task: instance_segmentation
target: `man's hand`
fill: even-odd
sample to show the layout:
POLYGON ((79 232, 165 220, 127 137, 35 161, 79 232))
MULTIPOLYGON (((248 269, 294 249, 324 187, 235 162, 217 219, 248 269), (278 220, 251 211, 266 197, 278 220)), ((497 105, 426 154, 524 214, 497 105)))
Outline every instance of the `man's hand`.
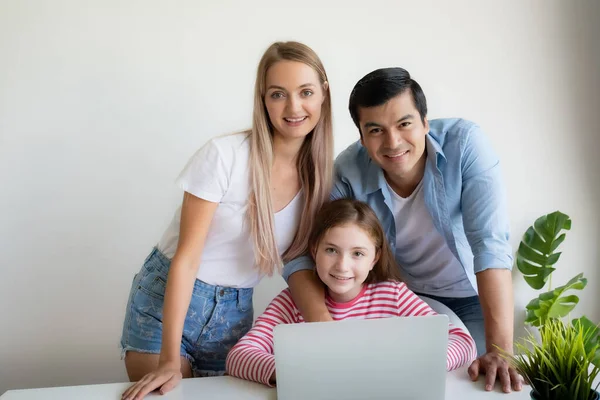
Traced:
POLYGON ((468 370, 469 376, 473 381, 477 381, 479 375, 485 375, 485 391, 491 391, 497 378, 500 382, 502 389, 505 393, 510 393, 512 385, 512 390, 519 391, 522 389, 522 378, 508 363, 498 352, 488 352, 474 361, 470 366, 468 370))

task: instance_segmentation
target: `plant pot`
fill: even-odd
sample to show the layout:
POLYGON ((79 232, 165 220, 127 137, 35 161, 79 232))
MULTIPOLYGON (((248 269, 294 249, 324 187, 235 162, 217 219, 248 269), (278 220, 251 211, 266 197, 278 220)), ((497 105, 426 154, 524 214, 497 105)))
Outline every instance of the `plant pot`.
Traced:
MULTIPOLYGON (((547 400, 543 398, 538 394, 538 393, 533 390, 531 390, 530 395, 531 399, 534 400, 547 400)), ((592 390, 590 395, 589 400, 600 400, 600 393, 596 391, 592 390)))

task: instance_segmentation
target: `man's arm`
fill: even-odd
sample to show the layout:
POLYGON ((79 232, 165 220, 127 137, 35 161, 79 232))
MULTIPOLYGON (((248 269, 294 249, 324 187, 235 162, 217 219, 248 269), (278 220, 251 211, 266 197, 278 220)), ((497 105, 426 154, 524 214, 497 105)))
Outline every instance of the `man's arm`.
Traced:
POLYGON ((483 311, 487 353, 474 362, 469 369, 470 376, 475 380, 480 373, 486 374, 486 390, 492 390, 494 381, 498 377, 505 392, 510 392, 511 386, 515 390, 520 390, 521 382, 517 374, 500 355, 497 346, 508 352, 512 352, 514 315, 511 273, 512 263, 512 249, 509 242, 509 220, 506 202, 506 196, 497 155, 480 128, 475 126, 470 131, 461 163, 463 178, 462 203, 464 229, 474 256, 474 272, 476 273, 479 296, 483 311))
POLYGON ((317 276, 314 270, 301 270, 291 275, 288 280, 288 285, 295 303, 304 319, 307 322, 331 321, 333 320, 325 304, 325 288, 323 284, 317 276))
POLYGON ((494 346, 495 345, 508 351, 512 351, 513 341, 514 305, 512 295, 506 297, 506 293, 512 293, 512 282, 511 271, 504 269, 488 269, 477 274, 477 282, 480 294, 480 300, 484 317, 486 340, 486 352, 498 351, 494 346))
POLYGON ((463 178, 461 204, 465 232, 474 256, 474 271, 477 278, 478 290, 484 314, 486 333, 486 351, 493 351, 497 345, 508 351, 512 350, 513 322, 513 296, 511 278, 512 260, 512 249, 509 242, 509 220, 506 202, 506 196, 501 174, 498 158, 489 142, 479 127, 473 126, 470 130, 464 149, 461 168, 463 178))
POLYGON ((477 282, 479 290, 479 296, 483 312, 486 342, 486 353, 472 363, 468 370, 471 380, 477 380, 478 376, 485 374, 485 390, 492 391, 496 378, 500 381, 503 391, 509 393, 512 389, 518 391, 522 389, 522 380, 519 375, 500 354, 495 345, 512 354, 513 338, 513 327, 514 319, 513 310, 512 279, 510 271, 505 269, 488 269, 477 274, 477 282))
MULTIPOLYGON (((309 256, 302 256, 287 263, 284 267, 283 272, 283 276, 289 286, 293 299, 301 314, 306 322, 331 321, 333 320, 325 304, 325 287, 315 272, 315 267, 313 259, 309 256)), ((351 192, 349 186, 336 174, 336 179, 333 186, 330 200, 334 200, 349 197, 351 192)))

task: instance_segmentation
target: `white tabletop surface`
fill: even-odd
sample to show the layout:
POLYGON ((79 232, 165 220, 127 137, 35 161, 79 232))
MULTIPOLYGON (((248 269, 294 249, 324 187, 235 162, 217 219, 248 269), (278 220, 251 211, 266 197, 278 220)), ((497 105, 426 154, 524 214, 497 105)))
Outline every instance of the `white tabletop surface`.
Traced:
MULTIPOLYGON (((260 384, 245 381, 231 377, 218 377, 214 378, 198 378, 182 380, 181 384, 171 392, 163 396, 154 394, 147 397, 167 400, 208 399, 223 399, 276 400, 276 390, 260 384)), ((93 400, 120 400, 122 392, 130 385, 127 383, 64 387, 8 391, 0 397, 0 400, 47 400, 52 399, 71 400, 80 399, 93 400)), ((491 400, 500 399, 513 400, 518 399, 529 400, 530 386, 524 386, 522 391, 508 394, 503 394, 498 386, 493 392, 485 393, 483 388, 484 384, 481 377, 478 382, 471 382, 467 374, 467 366, 448 373, 446 384, 446 400, 491 400)))

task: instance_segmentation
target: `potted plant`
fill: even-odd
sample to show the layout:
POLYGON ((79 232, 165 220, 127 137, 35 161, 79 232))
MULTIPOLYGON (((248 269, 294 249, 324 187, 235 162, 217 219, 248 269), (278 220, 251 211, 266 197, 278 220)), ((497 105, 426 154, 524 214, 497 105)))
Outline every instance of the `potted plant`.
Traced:
POLYGON ((571 229, 571 220, 568 215, 557 211, 538 218, 525 232, 516 255, 516 263, 525 280, 533 289, 540 290, 547 286, 548 290, 527 304, 525 322, 531 326, 539 328, 541 340, 538 342, 532 333, 522 344, 516 344, 516 356, 504 352, 505 356, 532 386, 531 398, 541 400, 584 400, 598 399, 597 387, 592 387, 593 381, 598 375, 600 367, 600 329, 584 316, 574 320, 568 325, 560 320, 569 314, 579 302, 579 297, 573 294, 565 295, 566 290, 583 290, 588 283, 581 272, 564 285, 553 289, 551 277, 561 253, 556 250, 566 237, 565 231, 571 229))
POLYGON ((531 399, 538 400, 599 400, 600 396, 597 390, 599 384, 594 385, 594 381, 600 372, 600 367, 594 364, 594 360, 600 352, 600 344, 594 340, 594 327, 586 327, 581 320, 574 320, 572 324, 566 324, 559 319, 550 319, 540 328, 541 342, 538 342, 532 334, 522 343, 516 343, 516 355, 502 352, 509 362, 524 378, 532 386, 531 399), (590 341, 595 344, 589 346, 590 341))

